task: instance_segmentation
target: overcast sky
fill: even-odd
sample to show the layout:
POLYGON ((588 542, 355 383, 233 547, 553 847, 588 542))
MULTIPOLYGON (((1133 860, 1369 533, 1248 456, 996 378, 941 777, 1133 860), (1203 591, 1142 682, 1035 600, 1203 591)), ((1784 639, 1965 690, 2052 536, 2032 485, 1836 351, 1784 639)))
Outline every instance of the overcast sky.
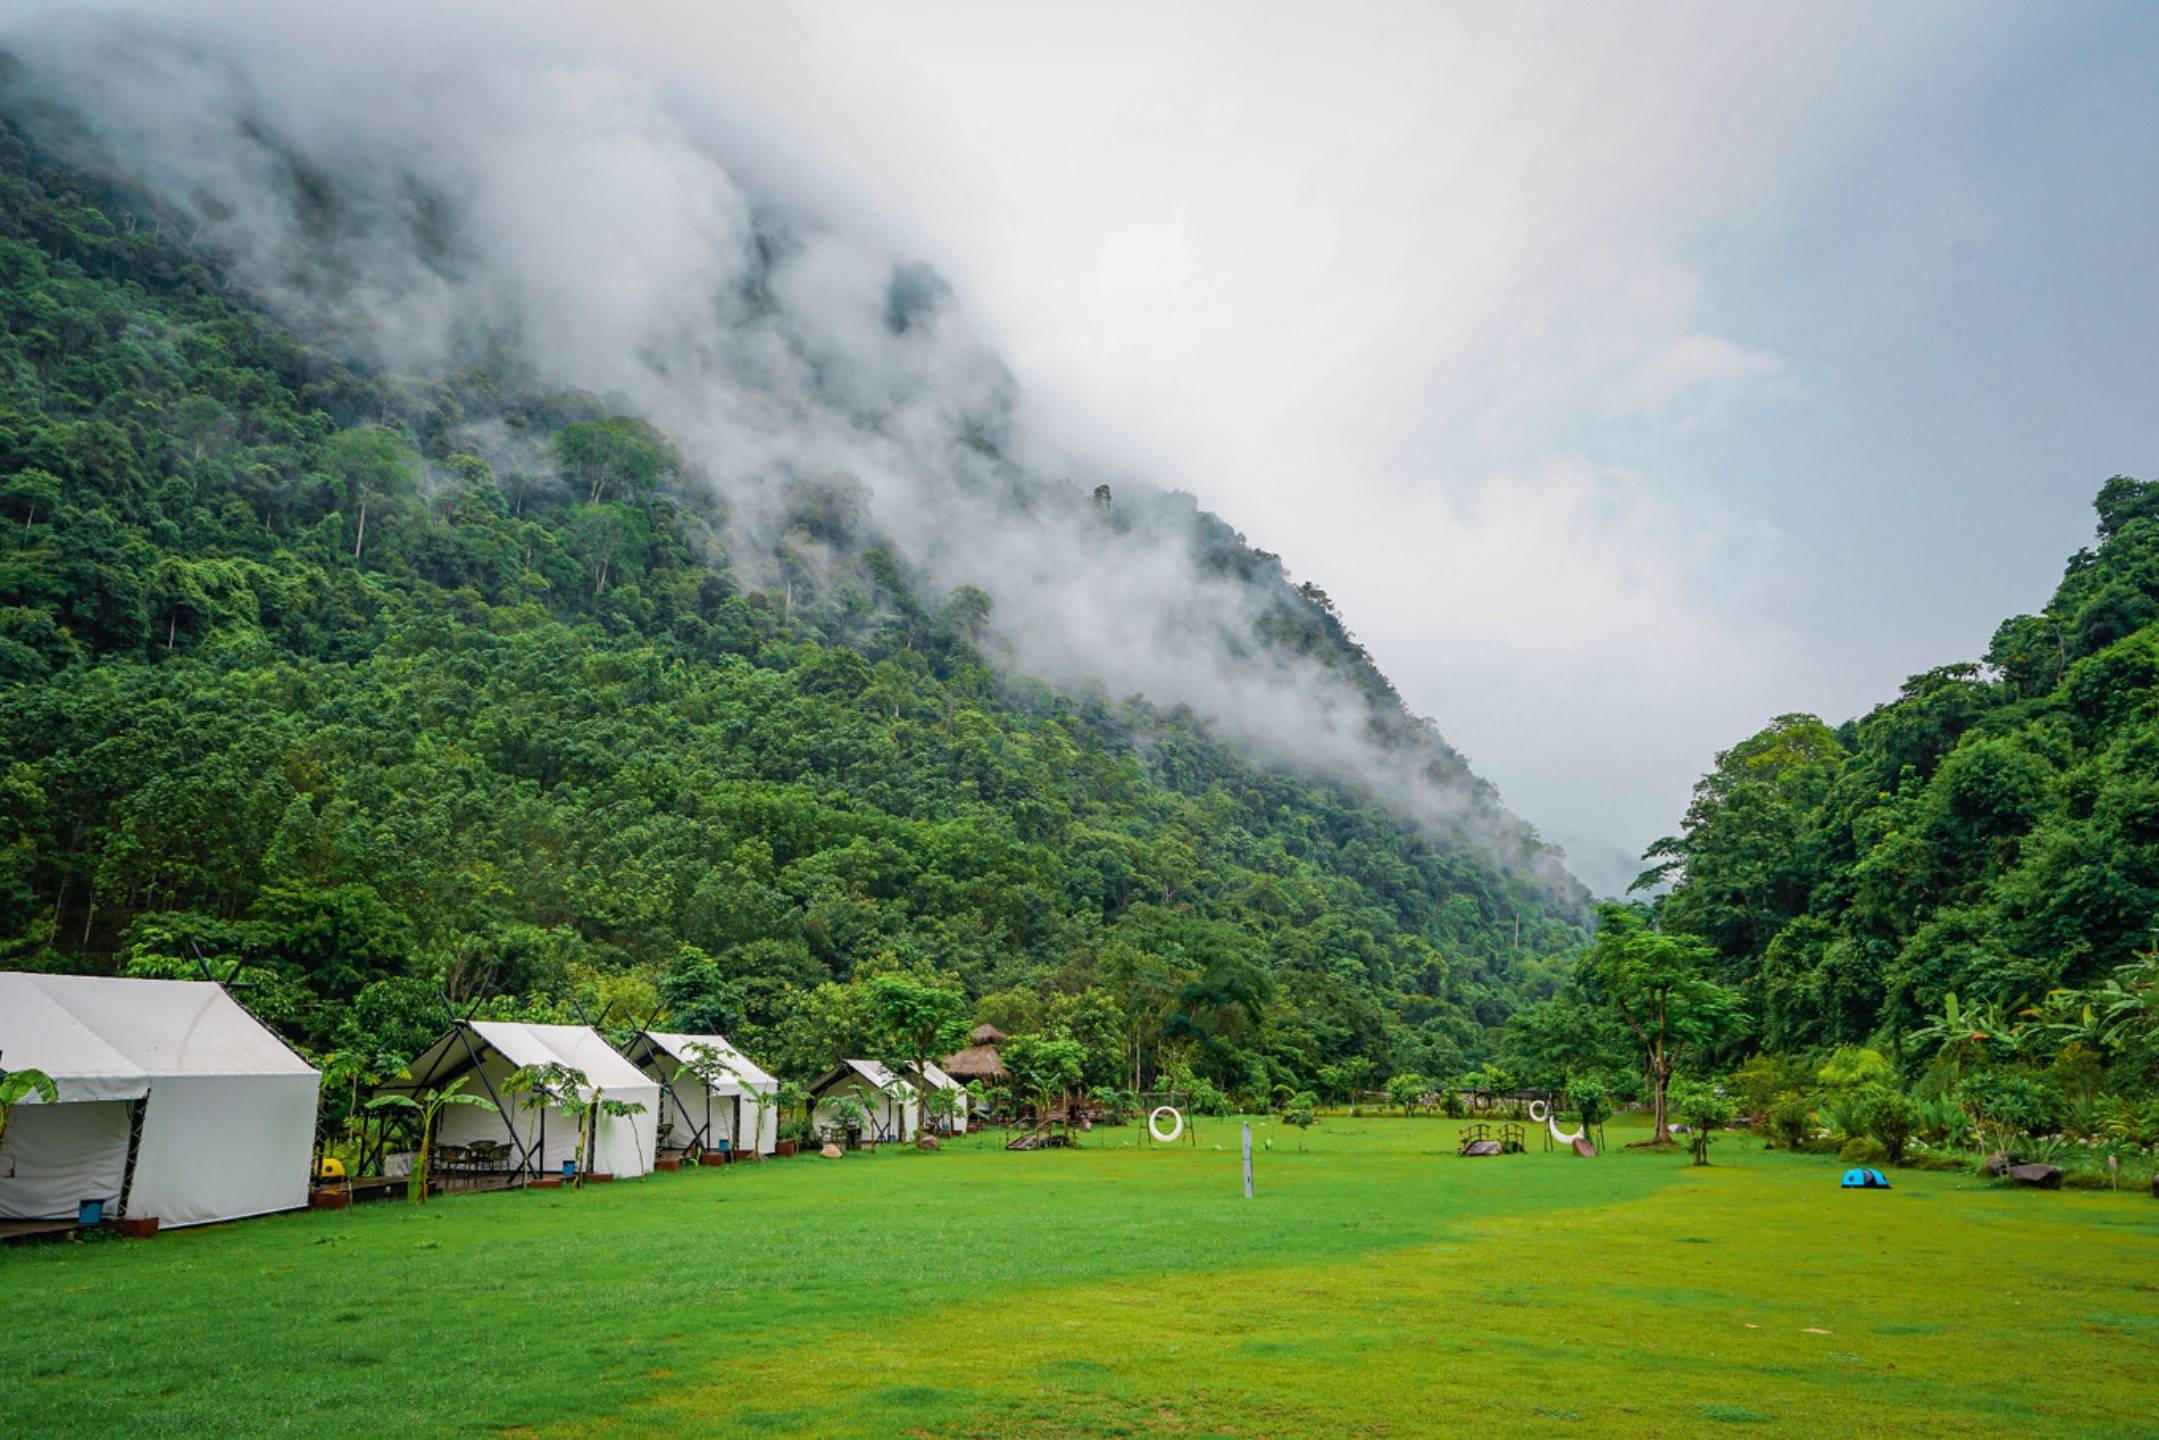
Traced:
POLYGON ((1979 654, 1999 619, 2043 604, 2066 556, 2090 537, 2089 497, 2110 473, 2158 474, 2159 20, 2148 6, 1839 7, 1029 6, 986 3, 793 11, 654 8, 633 33, 769 125, 772 169, 841 178, 905 247, 934 261, 1004 346, 1043 419, 1079 448, 1189 490, 1333 596, 1399 687, 1601 888, 1623 883, 1644 844, 1672 829, 1712 753, 1789 709, 1843 719, 1891 696, 1905 674, 1979 654))

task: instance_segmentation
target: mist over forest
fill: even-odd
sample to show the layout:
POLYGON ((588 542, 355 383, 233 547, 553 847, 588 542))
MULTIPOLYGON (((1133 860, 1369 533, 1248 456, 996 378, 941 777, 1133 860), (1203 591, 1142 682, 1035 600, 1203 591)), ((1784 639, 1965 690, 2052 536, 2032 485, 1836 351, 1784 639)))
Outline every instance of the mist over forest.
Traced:
POLYGON ((191 975, 198 953, 263 971, 264 1001, 307 1047, 408 1054, 439 1021, 442 994, 499 1015, 569 1016, 589 1000, 694 1019, 804 1070, 869 1043, 855 982, 893 971, 939 975, 986 1019, 1083 1043, 1092 1084, 1182 1076, 1246 1095, 1313 1083, 1323 1068, 1564 1081, 1570 1070, 1644 1076, 1584 954, 1595 922, 1691 936, 1740 1018, 1695 1040, 1704 1061, 1904 1042, 1950 1005, 2082 993, 2131 960, 2155 913, 2159 865, 2139 825, 2148 686, 2121 678, 2153 631, 2150 485, 2117 477, 2099 495, 2100 534, 2042 613, 2008 622, 1983 660, 1917 675, 1898 699, 1851 721, 1790 714, 1714 760, 1680 831, 1651 847, 1639 900, 1596 914, 1560 855, 1396 692, 1325 592, 1183 493, 1059 449, 945 277, 887 246, 834 185, 780 163, 757 119, 670 74, 535 26, 511 39, 456 18, 396 36, 237 9, 229 17, 51 17, 8 31, 0 91, 6 125, 8 365, 0 722, 7 764, 0 954, 24 968, 191 975))
POLYGON ((506 1017, 667 1011, 801 1071, 868 1045, 848 987, 867 974, 928 968, 1012 1025, 1086 1034, 1090 1075, 1149 1084, 1168 1067, 1228 1088, 1363 1053, 1366 1065, 1467 1066, 1583 932, 1587 893, 1428 723, 1408 713, 1325 596, 1182 494, 1069 464, 1031 439, 1023 396, 927 266, 882 255, 733 177, 724 127, 662 88, 559 54, 400 48, 396 64, 353 66, 309 33, 165 21, 65 21, 12 33, 0 93, 8 126, 10 411, 6 732, 16 800, 8 821, 7 958, 25 967, 191 976, 202 957, 262 972, 259 1007, 311 1051, 409 1056, 442 1020, 440 995, 506 1017))

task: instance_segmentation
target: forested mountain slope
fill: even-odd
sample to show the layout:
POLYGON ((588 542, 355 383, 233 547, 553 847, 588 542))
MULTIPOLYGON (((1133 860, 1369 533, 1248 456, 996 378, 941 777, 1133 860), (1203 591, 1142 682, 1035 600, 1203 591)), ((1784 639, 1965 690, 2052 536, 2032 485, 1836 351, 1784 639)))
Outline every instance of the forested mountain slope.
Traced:
POLYGON ((1095 1082, 1181 1056, 1225 1085, 1307 1082, 1323 1060, 1448 1073, 1474 1058, 1520 994, 1544 988, 1580 935, 1583 895, 1435 735, 1408 716, 1325 603, 1186 500, 1117 497, 1104 545, 1138 513, 1187 525, 1196 551, 1271 588, 1259 635, 1355 677, 1397 734, 1508 824, 1532 867, 1393 817, 1355 791, 1255 765, 1185 712, 1055 690, 984 658, 998 597, 969 587, 932 594, 904 551, 863 530, 844 475, 795 486, 782 551, 746 567, 724 542, 720 502, 662 433, 598 400, 483 371, 401 376, 357 366, 273 322, 148 204, 50 160, 9 128, 0 137, 0 966, 193 974, 192 950, 252 964, 252 1004, 303 1044, 408 1051, 441 1022, 438 989, 506 1013, 561 1014, 572 995, 642 1009, 664 993, 684 1027, 720 1027, 776 1065, 807 1069, 856 1043, 832 986, 867 965, 923 964, 959 978, 990 1014, 1081 1038, 1095 1082))
POLYGON ((2075 555, 2047 608, 2003 623, 1981 663, 1948 666, 1911 678, 1898 699, 1834 730, 1811 715, 1787 715, 1724 754, 1698 786, 1683 831, 1651 852, 1661 865, 1643 878, 1677 880, 1660 905, 1666 925, 1711 940, 1755 1013, 1760 1044, 1778 1051, 1900 1037, 1940 1013, 1948 996, 2015 1014, 2061 988, 2093 985, 2149 947, 2159 915, 2159 484, 2116 477, 2098 492, 2098 545, 2075 555))

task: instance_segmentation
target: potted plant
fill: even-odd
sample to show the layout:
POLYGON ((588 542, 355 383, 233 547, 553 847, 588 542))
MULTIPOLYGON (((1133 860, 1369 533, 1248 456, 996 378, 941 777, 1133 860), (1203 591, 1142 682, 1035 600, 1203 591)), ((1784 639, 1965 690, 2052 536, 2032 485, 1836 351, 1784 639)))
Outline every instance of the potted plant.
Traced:
MULTIPOLYGON (((777 1082, 770 1102, 783 1113, 807 1106, 810 1097, 805 1087, 792 1080, 782 1079, 777 1082)), ((796 1155, 800 1143, 811 1138, 807 1118, 780 1128, 775 1143, 775 1154, 782 1159, 796 1155)))

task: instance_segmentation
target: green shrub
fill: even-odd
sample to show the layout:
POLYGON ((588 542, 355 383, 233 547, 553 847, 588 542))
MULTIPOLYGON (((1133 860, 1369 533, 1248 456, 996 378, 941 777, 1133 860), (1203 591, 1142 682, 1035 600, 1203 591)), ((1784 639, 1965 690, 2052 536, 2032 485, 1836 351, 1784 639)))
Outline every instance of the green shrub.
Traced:
POLYGON ((1861 1135, 1847 1140, 1838 1152, 1840 1160, 1847 1165, 1864 1166, 1879 1166, 1888 1160, 1888 1151, 1880 1142, 1870 1137, 1861 1135))
POLYGON ((1584 1077, 1574 1081, 1569 1088, 1570 1097, 1582 1125, 1591 1128, 1601 1125, 1610 1117, 1611 1105, 1608 1087, 1603 1081, 1594 1077, 1584 1077))
POLYGON ((1735 1070, 1730 1079, 1730 1087, 1737 1097, 1743 1113, 1750 1116, 1768 1116, 1779 1100, 1786 1095, 1807 1090, 1811 1084, 1810 1067, 1798 1059, 1764 1053, 1756 1055, 1735 1070))
POLYGON ((1919 1123, 1918 1106, 1905 1095, 1885 1085, 1870 1085, 1862 1088, 1857 1099, 1858 1118, 1866 1135, 1879 1143, 1892 1163, 1902 1163, 1906 1148, 1919 1123))
POLYGON ((1967 1172, 1975 1168, 1976 1162, 1972 1156, 1948 1151, 1925 1151, 1910 1154, 1905 1161, 1905 1167, 1930 1172, 1967 1172))
POLYGON ((1776 1096, 1767 1112, 1770 1133, 1778 1143, 1793 1151, 1803 1151, 1812 1137, 1815 1123, 1815 1106, 1810 1096, 1794 1091, 1785 1091, 1776 1096))
POLYGON ((2062 1178, 2063 1188, 2085 1190, 2105 1190, 2110 1188, 2109 1178, 2105 1173, 2086 1170, 2071 1170, 2065 1169, 2062 1178))
POLYGON ((1672 1112, 1689 1126, 1691 1134, 1693 1164, 1706 1166, 1708 1149, 1716 1133, 1735 1116, 1736 1108, 1729 1098, 1718 1094, 1713 1086, 1698 1082, 1683 1082, 1671 1088, 1669 1098, 1672 1112))
POLYGON ((1839 1047, 1817 1071, 1816 1079, 1823 1086, 1834 1091, 1852 1090, 1870 1086, 1887 1084, 1894 1074, 1892 1066, 1878 1051, 1855 1046, 1839 1047))

